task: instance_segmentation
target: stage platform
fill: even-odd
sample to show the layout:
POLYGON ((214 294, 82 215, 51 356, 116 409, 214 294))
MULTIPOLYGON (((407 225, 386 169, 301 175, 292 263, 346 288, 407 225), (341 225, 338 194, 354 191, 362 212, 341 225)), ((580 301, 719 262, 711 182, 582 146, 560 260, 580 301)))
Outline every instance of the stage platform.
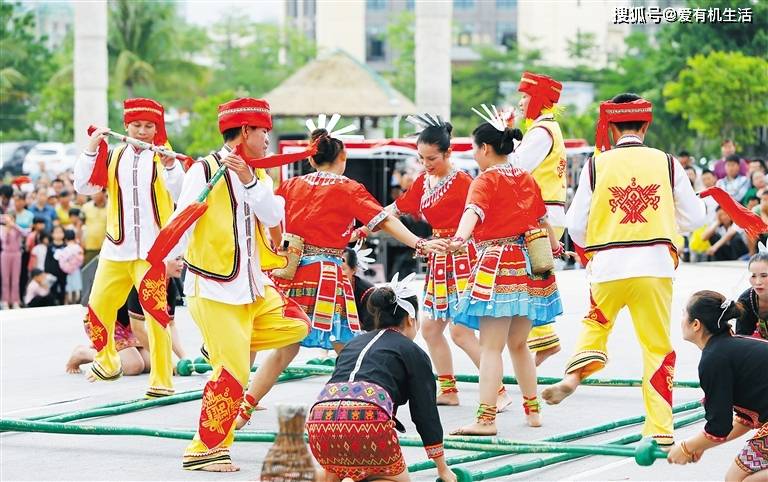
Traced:
MULTIPOLYGON (((115 382, 88 383, 82 375, 67 375, 63 368, 74 345, 87 343, 82 327, 82 306, 0 311, 1 356, 0 373, 2 390, 0 412, 3 418, 22 418, 81 409, 142 397, 148 376, 125 377, 115 382)), ((232 450, 232 460, 243 468, 239 473, 221 474, 182 471, 181 457, 187 441, 133 436, 89 436, 24 433, 0 434, 0 480, 117 480, 258 481, 262 462, 270 443, 236 443, 232 450)), ((501 437, 520 440, 536 440, 644 413, 640 388, 584 387, 560 406, 543 406, 543 428, 526 428, 519 404, 498 417, 501 437)), ((495 480, 633 480, 696 481, 721 480, 745 438, 708 451, 699 463, 673 467, 660 460, 650 467, 637 466, 634 459, 593 456, 495 480)), ((677 272, 672 313, 672 333, 677 356, 676 379, 697 380, 699 349, 681 339, 680 321, 684 303, 690 294, 701 289, 715 289, 734 299, 748 284, 746 263, 719 263, 683 264, 677 272)), ((539 375, 559 377, 572 349, 589 301, 584 270, 558 272, 558 282, 566 312, 556 324, 564 349, 540 366, 539 375)), ((86 420, 78 423, 187 430, 196 427, 200 406, 199 400, 117 416, 86 420)), ((626 309, 619 317, 609 345, 609 364, 598 376, 602 378, 641 378, 641 356, 626 309)), ((325 381, 321 376, 278 385, 262 402, 269 410, 256 412, 246 430, 277 430, 275 404, 300 402, 310 406, 325 381)), ((478 395, 476 384, 460 383, 461 406, 439 408, 445 432, 473 420, 478 395)), ((186 308, 179 307, 176 318, 185 349, 191 358, 199 357, 200 335, 186 308)), ((505 456, 463 465, 473 471, 550 456, 549 454, 505 456)), ((203 388, 206 375, 174 378, 177 392, 203 388)), ((637 425, 580 440, 574 443, 597 443, 641 430, 637 425)), ((680 388, 674 391, 674 404, 702 399, 700 389, 680 388)), ((456 373, 475 374, 476 370, 464 353, 454 348, 456 373)), ((404 448, 408 464, 427 459, 422 448, 404 448)), ((418 436, 405 406, 397 414, 412 436, 418 436)), ((703 421, 675 432, 679 440, 702 430, 703 421)), ((435 480, 435 470, 412 473, 413 481, 435 480)), ((295 363, 303 363, 319 353, 303 349, 295 363)), ((512 375, 511 364, 505 354, 505 374, 512 375)), ((516 386, 507 386, 515 398, 520 396, 516 386)), ((467 453, 450 450, 448 456, 467 453)), ((416 342, 426 347, 420 336, 416 342)))

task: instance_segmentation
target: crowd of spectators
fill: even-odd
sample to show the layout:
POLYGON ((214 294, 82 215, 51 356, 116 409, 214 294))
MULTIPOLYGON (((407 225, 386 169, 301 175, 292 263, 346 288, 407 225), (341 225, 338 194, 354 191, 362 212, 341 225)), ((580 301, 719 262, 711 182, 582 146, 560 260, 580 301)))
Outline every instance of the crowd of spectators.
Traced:
POLYGON ((98 254, 106 233, 106 194, 101 192, 91 197, 75 194, 71 179, 71 172, 65 172, 52 179, 44 175, 34 180, 26 176, 19 176, 0 186, 0 270, 0 309, 12 309, 27 306, 47 306, 79 303, 83 283, 80 269, 98 254))

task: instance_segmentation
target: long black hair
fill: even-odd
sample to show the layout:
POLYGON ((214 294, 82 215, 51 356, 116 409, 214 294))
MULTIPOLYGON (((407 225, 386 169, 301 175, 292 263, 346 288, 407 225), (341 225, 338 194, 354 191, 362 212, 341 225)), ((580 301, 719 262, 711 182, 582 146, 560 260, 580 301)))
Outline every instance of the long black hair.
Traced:
MULTIPOLYGON (((393 290, 389 287, 381 287, 374 290, 368 298, 367 304, 367 308, 374 318, 375 329, 399 327, 404 323, 408 316, 408 312, 397 304, 397 299, 393 290)), ((416 296, 412 296, 404 299, 412 304, 418 317, 418 301, 416 296)))
POLYGON ((486 122, 481 124, 474 130, 472 134, 477 145, 486 144, 490 145, 498 155, 507 155, 514 151, 514 140, 522 141, 523 135, 520 129, 506 127, 504 131, 500 131, 490 123, 486 122))
POLYGON ((321 165, 333 163, 342 151, 344 151, 344 145, 341 140, 331 137, 326 129, 315 129, 311 135, 311 141, 317 141, 317 152, 312 158, 316 165, 321 165))
POLYGON ((726 334, 730 336, 730 329, 729 320, 741 317, 744 311, 742 306, 737 302, 733 300, 726 300, 725 296, 720 293, 709 290, 703 290, 697 292, 692 295, 688 303, 687 308, 688 317, 690 323, 696 318, 703 324, 708 333, 714 336, 726 334))
POLYGON ((431 125, 423 129, 420 133, 417 140, 417 144, 435 145, 441 153, 445 153, 451 148, 451 134, 453 127, 450 123, 446 122, 436 127, 431 125))

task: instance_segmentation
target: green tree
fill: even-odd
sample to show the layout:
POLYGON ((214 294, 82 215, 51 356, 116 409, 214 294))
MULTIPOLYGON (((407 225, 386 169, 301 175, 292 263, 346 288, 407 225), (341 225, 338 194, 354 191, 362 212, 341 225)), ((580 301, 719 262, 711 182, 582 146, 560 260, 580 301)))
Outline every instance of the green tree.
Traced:
POLYGON ((227 90, 211 96, 200 98, 194 102, 191 114, 190 123, 187 129, 187 132, 191 138, 185 150, 186 154, 192 156, 201 156, 206 155, 219 147, 222 142, 222 138, 218 130, 217 123, 217 110, 219 105, 235 98, 235 92, 231 90, 227 90))
POLYGON ((235 91, 238 95, 261 96, 278 85, 289 76, 316 56, 316 48, 314 43, 299 31, 270 24, 262 24, 254 23, 242 17, 230 16, 213 26, 213 37, 221 39, 214 44, 214 53, 223 67, 215 71, 210 91, 217 92, 224 88, 235 91))
MULTIPOLYGON (((109 30, 108 47, 110 67, 110 98, 117 99, 139 96, 157 97, 164 105, 174 105, 178 107, 191 107, 191 101, 204 92, 208 70, 192 60, 193 56, 203 50, 208 41, 204 30, 187 24, 178 13, 178 4, 168 0, 149 2, 137 2, 126 0, 117 0, 109 3, 109 30)), ((110 120, 113 124, 120 119, 120 102, 111 104, 110 120)))
POLYGON ((30 110, 28 114, 29 121, 38 127, 38 131, 43 135, 40 139, 63 142, 72 142, 74 135, 74 90, 73 67, 73 36, 70 32, 61 47, 51 58, 56 71, 44 85, 39 95, 39 100, 30 110))
POLYGON ((687 63, 688 67, 680 73, 676 81, 667 83, 664 89, 668 109, 683 116, 691 128, 703 136, 722 138, 731 138, 747 143, 754 143, 757 139, 757 128, 768 125, 768 62, 764 58, 747 56, 740 52, 715 52, 704 55, 697 55, 689 59, 687 63))
POLYGON ((400 92, 413 101, 415 97, 415 16, 412 12, 405 11, 388 24, 385 39, 392 56, 392 70, 384 73, 384 77, 400 92))
POLYGON ((43 42, 44 38, 37 39, 34 32, 35 24, 33 13, 23 12, 18 4, 2 2, 0 8, 0 140, 22 139, 34 136, 33 126, 26 117, 31 106, 35 103, 37 94, 50 76, 52 72, 50 54, 43 42))

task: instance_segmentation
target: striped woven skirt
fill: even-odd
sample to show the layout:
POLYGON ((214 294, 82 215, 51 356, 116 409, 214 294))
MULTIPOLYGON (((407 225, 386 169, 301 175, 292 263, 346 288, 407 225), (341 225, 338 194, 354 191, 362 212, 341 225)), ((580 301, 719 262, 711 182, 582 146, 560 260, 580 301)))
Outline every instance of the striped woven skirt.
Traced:
POLYGON ((475 257, 474 248, 470 246, 469 250, 464 249, 455 253, 441 254, 431 254, 428 260, 425 283, 423 309, 427 317, 434 320, 439 319, 444 320, 453 318, 457 315, 456 306, 460 295, 467 286, 475 257))
POLYGON ((379 404, 372 402, 378 398, 386 398, 383 405, 391 409, 391 401, 388 394, 379 386, 364 382, 327 384, 319 401, 313 406, 306 424, 310 448, 314 456, 324 469, 336 475, 341 479, 349 477, 357 481, 363 480, 373 475, 396 475, 406 470, 395 427, 395 422, 388 411, 379 404), (322 400, 336 397, 344 399, 322 400))
POLYGON ((335 342, 344 344, 361 332, 361 328, 354 297, 353 288, 341 269, 341 258, 333 256, 304 256, 292 280, 286 280, 273 276, 274 283, 290 298, 296 302, 311 320, 311 332, 300 344, 305 347, 332 349, 335 342))
POLYGON ((563 310, 554 274, 536 275, 532 274, 526 248, 522 237, 514 237, 477 243, 478 259, 471 273, 467 288, 461 295, 456 306, 457 314, 453 321, 478 330, 481 317, 503 317, 524 316, 530 319, 534 327, 551 323, 563 310))

